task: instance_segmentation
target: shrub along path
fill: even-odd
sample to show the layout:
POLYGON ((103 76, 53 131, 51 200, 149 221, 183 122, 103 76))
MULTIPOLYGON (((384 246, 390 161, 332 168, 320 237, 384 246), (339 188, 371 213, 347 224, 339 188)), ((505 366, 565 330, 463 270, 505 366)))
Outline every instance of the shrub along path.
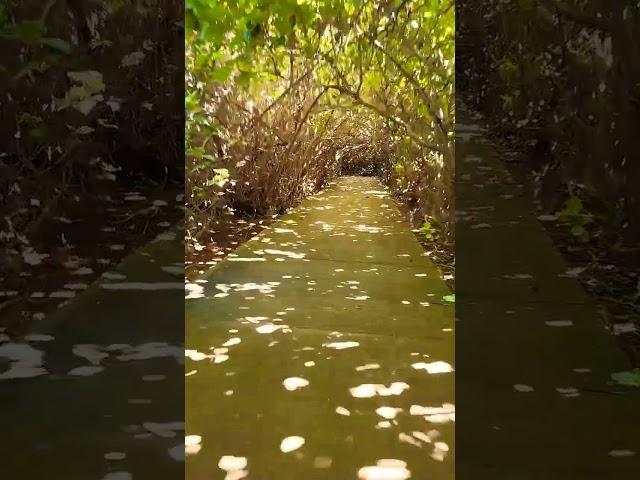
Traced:
POLYGON ((596 306, 584 292, 576 279, 567 274, 568 268, 535 215, 532 204, 524 197, 522 186, 514 182, 487 140, 481 127, 468 112, 459 109, 456 131, 457 155, 456 285, 458 300, 456 313, 459 323, 456 335, 457 365, 458 450, 464 452, 456 469, 459 478, 567 479, 635 478, 640 470, 640 440, 638 436, 640 394, 611 383, 611 373, 631 369, 630 363, 605 329, 596 306))
POLYGON ((322 192, 307 199, 215 267, 199 282, 190 284, 186 310, 186 431, 188 447, 186 477, 190 480, 244 478, 242 470, 248 470, 249 478, 282 479, 326 479, 369 478, 408 478, 408 469, 412 478, 454 479, 454 311, 448 288, 378 180, 364 177, 343 177, 322 192))

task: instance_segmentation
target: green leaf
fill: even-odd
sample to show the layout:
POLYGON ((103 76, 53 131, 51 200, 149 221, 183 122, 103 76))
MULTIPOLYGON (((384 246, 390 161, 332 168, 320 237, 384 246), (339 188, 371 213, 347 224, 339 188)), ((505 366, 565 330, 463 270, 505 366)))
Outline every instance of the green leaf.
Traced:
POLYGON ((72 52, 72 48, 70 44, 64 40, 59 38, 47 38, 49 37, 40 39, 40 43, 47 46, 66 54, 70 54, 72 52))
POLYGON ((212 72, 211 73, 211 79, 214 81, 220 82, 221 83, 227 81, 230 76, 232 71, 231 68, 227 67, 217 67, 219 68, 214 68, 212 72))
POLYGON ((611 377, 615 382, 622 385, 636 387, 640 387, 640 368, 636 368, 632 370, 613 373, 611 377))
POLYGON ((565 213, 576 215, 582 213, 583 209, 583 205, 581 199, 575 196, 570 196, 567 200, 565 204, 565 213))
POLYGON ((192 156, 198 158, 202 158, 205 153, 204 149, 200 147, 194 147, 196 148, 189 149, 184 153, 188 156, 192 156))
POLYGON ((42 125, 28 130, 27 135, 32 138, 35 139, 41 140, 47 138, 49 132, 46 126, 42 125))
POLYGON ((248 86, 253 75, 251 72, 245 71, 241 71, 237 78, 236 79, 236 83, 241 86, 246 87, 248 86))
POLYGON ((12 26, 5 32, 3 32, 3 36, 10 38, 19 40, 29 44, 35 43, 45 34, 46 30, 45 25, 37 21, 26 21, 12 26))
POLYGON ((449 295, 443 296, 443 300, 450 303, 455 303, 455 294, 453 294, 449 295))
POLYGON ((583 237, 587 232, 585 228, 581 225, 576 225, 571 228, 571 234, 576 237, 583 237))

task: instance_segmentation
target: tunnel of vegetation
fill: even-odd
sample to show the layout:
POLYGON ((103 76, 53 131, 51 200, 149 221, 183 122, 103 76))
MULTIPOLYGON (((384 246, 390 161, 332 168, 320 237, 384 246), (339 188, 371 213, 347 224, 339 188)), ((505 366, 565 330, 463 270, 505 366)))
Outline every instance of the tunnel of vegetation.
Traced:
POLYGON ((381 177, 410 209, 419 224, 438 231, 443 238, 452 239, 454 153, 453 136, 454 114, 454 1, 426 0, 297 0, 224 2, 209 0, 186 1, 186 53, 187 230, 192 240, 199 238, 211 218, 221 218, 228 214, 271 215, 281 213, 306 195, 317 191, 338 175, 375 175, 381 177))

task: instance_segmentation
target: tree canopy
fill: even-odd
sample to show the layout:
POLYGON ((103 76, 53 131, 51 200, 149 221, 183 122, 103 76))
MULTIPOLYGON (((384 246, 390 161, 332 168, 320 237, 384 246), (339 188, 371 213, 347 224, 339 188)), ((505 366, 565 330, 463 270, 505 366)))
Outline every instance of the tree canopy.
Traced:
POLYGON ((452 205, 454 97, 454 2, 437 0, 265 0, 187 0, 186 5, 186 92, 189 193, 196 211, 215 209, 230 203, 236 207, 246 207, 248 197, 252 210, 274 211, 289 205, 276 200, 284 197, 291 201, 307 192, 306 183, 316 188, 336 172, 336 162, 379 163, 394 189, 418 205, 423 215, 445 226, 450 221, 452 205), (278 192, 265 197, 265 189, 278 192))

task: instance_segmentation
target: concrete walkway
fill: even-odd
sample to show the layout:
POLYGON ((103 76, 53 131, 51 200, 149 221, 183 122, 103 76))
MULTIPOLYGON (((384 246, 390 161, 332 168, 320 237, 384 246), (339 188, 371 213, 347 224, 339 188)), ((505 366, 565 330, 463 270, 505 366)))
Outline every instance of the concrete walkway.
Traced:
POLYGON ((186 315, 186 432, 187 438, 186 479, 190 480, 241 479, 287 480, 408 478, 445 480, 454 478, 454 306, 443 299, 450 292, 380 183, 373 178, 343 177, 324 191, 308 199, 218 265, 202 280, 189 286, 186 315))
POLYGON ((565 276, 568 268, 535 215, 532 203, 523 195, 522 186, 515 183, 488 142, 480 124, 464 108, 457 113, 457 174, 456 275, 458 328, 456 337, 457 357, 458 452, 457 477, 461 479, 635 479, 640 471, 640 394, 611 384, 610 373, 632 368, 622 352, 606 332, 596 306, 586 295, 576 279, 565 276))
POLYGON ((5 334, 0 335, 0 426, 1 478, 6 479, 36 480, 43 477, 70 480, 122 480, 183 479, 183 432, 184 428, 183 363, 183 301, 184 229, 175 229, 162 235, 143 249, 130 255, 115 270, 108 273, 65 307, 36 324, 32 333, 22 338, 10 338, 5 334))

